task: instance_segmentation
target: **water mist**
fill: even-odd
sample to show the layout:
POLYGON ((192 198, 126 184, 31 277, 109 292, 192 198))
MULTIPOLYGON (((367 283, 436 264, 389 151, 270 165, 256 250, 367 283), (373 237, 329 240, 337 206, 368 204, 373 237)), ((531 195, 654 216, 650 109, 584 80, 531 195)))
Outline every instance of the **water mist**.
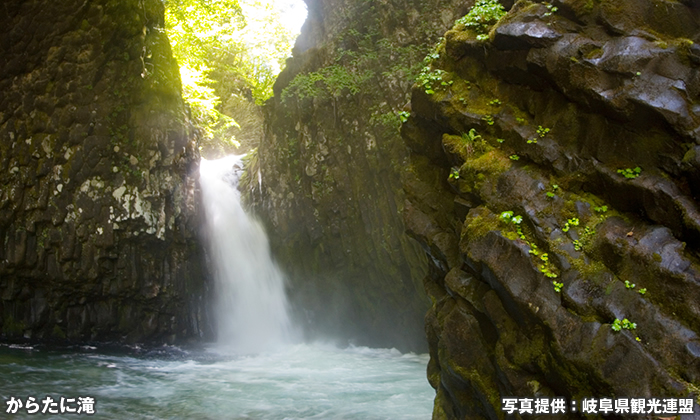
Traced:
POLYGON ((237 187, 242 165, 240 156, 230 156, 210 162, 202 159, 200 169, 200 183, 202 191, 210 253, 214 267, 216 286, 215 314, 217 322, 218 343, 239 353, 255 353, 271 349, 290 340, 290 324, 287 301, 284 289, 284 277, 272 259, 266 235, 260 224, 248 215, 241 206, 237 187))

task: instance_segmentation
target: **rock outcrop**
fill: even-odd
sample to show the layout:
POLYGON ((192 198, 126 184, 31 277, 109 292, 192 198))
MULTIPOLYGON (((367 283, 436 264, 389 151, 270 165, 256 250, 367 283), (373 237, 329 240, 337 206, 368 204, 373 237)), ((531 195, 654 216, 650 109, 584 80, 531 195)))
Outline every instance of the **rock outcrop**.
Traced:
POLYGON ((297 314, 312 336, 349 338, 357 343, 415 349, 426 349, 422 321, 428 302, 420 285, 426 270, 425 256, 406 234, 400 214, 404 199, 399 175, 405 165, 407 150, 399 134, 400 114, 428 46, 466 10, 455 1, 443 0, 431 4, 415 1, 395 0, 383 2, 330 1, 307 1, 309 13, 290 60, 274 86, 275 96, 266 106, 266 124, 264 138, 248 170, 247 198, 267 227, 275 256, 290 279, 289 293, 297 314))
POLYGON ((427 376, 437 392, 433 419, 504 418, 500 397, 566 397, 579 401, 584 397, 687 397, 700 384, 700 241, 700 209, 698 200, 700 172, 700 12, 696 2, 564 0, 549 4, 521 0, 480 40, 464 24, 456 24, 433 54, 433 59, 413 91, 411 115, 402 131, 412 151, 411 168, 404 184, 408 199, 404 212, 408 230, 424 247, 432 262, 426 288, 433 303, 426 319, 431 358, 427 376))
POLYGON ((45 1, 11 1, 0 6, 0 132, 0 330, 3 337, 47 340, 114 340, 130 342, 175 342, 207 335, 202 252, 194 233, 197 225, 195 178, 199 156, 181 97, 179 73, 163 28, 163 5, 159 0, 45 1))

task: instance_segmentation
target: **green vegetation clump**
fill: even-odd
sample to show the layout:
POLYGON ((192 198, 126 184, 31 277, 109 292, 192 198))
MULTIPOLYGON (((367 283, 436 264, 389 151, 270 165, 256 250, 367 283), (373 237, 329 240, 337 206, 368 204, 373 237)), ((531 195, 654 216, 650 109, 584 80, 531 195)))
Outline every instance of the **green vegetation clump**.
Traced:
POLYGON ((485 152, 489 149, 488 145, 481 135, 478 134, 476 130, 472 128, 469 132, 458 136, 446 134, 443 135, 443 143, 446 149, 451 152, 456 154, 466 161, 475 154, 480 154, 485 152))
POLYGON ((502 5, 496 0, 478 0, 467 15, 459 19, 456 23, 464 25, 466 28, 474 30, 477 34, 477 39, 481 40, 485 40, 491 27, 499 21, 506 13, 502 5))
POLYGON ((173 54, 179 65, 184 100, 188 103, 195 123, 201 128, 204 135, 203 142, 209 144, 221 142, 231 145, 239 145, 234 135, 240 127, 227 110, 228 102, 252 95, 258 105, 272 96, 272 85, 290 53, 294 35, 282 23, 281 18, 267 0, 260 0, 244 3, 237 0, 221 0, 213 2, 194 0, 165 0, 165 29, 171 44, 173 54))
POLYGON ((360 92, 362 84, 366 81, 369 76, 368 74, 357 74, 340 65, 333 65, 322 68, 317 72, 312 72, 297 75, 283 91, 281 97, 283 102, 289 101, 292 97, 302 100, 306 98, 337 98, 344 94, 354 95, 360 92))
POLYGON ((626 318, 622 320, 616 319, 615 319, 611 327, 614 331, 618 332, 624 329, 632 330, 636 329, 637 325, 637 324, 630 321, 626 318))
POLYGON ((425 91, 425 93, 431 95, 435 93, 435 89, 437 89, 437 86, 447 86, 452 84, 452 81, 443 81, 443 76, 447 73, 443 70, 437 69, 431 71, 429 67, 425 67, 419 75, 417 79, 417 83, 423 87, 425 91))
MULTIPOLYGON (((367 102, 377 104, 365 110, 358 108, 353 110, 366 112, 370 117, 367 122, 377 136, 392 136, 398 133, 401 123, 406 122, 410 113, 388 103, 385 99, 399 94, 407 98, 411 88, 411 83, 401 83, 415 80, 422 72, 430 72, 429 65, 424 65, 437 56, 436 52, 423 60, 428 46, 404 45, 383 37, 379 30, 380 24, 376 15, 372 12, 373 8, 369 7, 363 17, 367 25, 362 27, 351 27, 339 35, 333 62, 314 71, 297 74, 286 87, 281 90, 280 101, 287 106, 294 104, 298 105, 297 110, 312 109, 299 102, 313 99, 319 101, 331 101, 335 110, 339 103, 356 98, 375 98, 367 102), (400 92, 388 86, 395 86, 400 92)), ((436 72, 429 77, 431 82, 430 89, 437 89, 443 82, 436 72)))
POLYGON ((638 166, 634 168, 627 168, 619 169, 618 168, 617 173, 622 175, 626 178, 629 179, 633 179, 638 177, 641 173, 642 169, 638 166))

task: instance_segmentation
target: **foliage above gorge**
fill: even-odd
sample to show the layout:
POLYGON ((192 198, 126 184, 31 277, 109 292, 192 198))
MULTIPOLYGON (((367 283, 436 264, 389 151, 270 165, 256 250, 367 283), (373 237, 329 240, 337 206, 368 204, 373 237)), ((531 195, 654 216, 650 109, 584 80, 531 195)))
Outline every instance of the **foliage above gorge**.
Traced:
POLYGON ((294 35, 282 22, 281 17, 272 0, 165 0, 166 10, 166 30, 170 39, 174 55, 179 62, 183 89, 183 96, 190 106, 194 120, 204 131, 204 142, 221 142, 236 144, 236 124, 229 109, 246 97, 260 104, 272 95, 272 85, 290 53, 294 35))

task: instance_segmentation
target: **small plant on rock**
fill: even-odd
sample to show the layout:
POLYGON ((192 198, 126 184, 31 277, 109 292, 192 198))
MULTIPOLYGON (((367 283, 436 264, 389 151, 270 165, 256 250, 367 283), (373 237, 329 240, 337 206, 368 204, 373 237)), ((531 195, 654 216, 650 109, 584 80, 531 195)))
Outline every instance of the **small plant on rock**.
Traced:
POLYGON ((641 173, 642 169, 638 166, 634 168, 627 168, 619 169, 618 168, 617 173, 622 175, 626 178, 629 179, 633 179, 638 177, 641 173))
POLYGON ((637 324, 630 321, 626 318, 622 319, 624 320, 615 319, 611 327, 614 331, 618 332, 622 330, 623 329, 631 330, 635 330, 637 326, 637 324))
POLYGON ((549 3, 544 3, 548 10, 543 16, 543 17, 547 17, 550 16, 558 11, 558 8, 549 3))
POLYGON ((573 219, 568 219, 565 225, 562 229, 563 232, 567 232, 569 231, 571 226, 578 226, 579 224, 579 219, 577 218, 571 218, 573 219))
POLYGON ((633 289, 637 286, 635 285, 637 284, 631 283, 627 280, 625 280, 625 287, 628 289, 633 289))
POLYGON ((487 34, 492 26, 498 22, 506 13, 506 12, 502 5, 496 0, 477 0, 477 1, 467 15, 457 20, 456 24, 463 24, 466 28, 474 30, 477 34, 486 35, 486 37, 478 40, 484 40, 488 38, 487 34))

